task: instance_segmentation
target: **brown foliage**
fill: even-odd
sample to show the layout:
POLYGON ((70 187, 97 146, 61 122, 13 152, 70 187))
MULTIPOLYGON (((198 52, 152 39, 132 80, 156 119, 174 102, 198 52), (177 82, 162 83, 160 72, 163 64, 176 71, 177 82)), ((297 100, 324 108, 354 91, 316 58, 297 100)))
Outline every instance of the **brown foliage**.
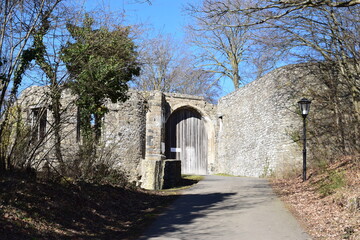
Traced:
POLYGON ((11 177, 0 177, 0 235, 2 239, 109 239, 132 239, 141 233, 145 225, 158 213, 160 208, 174 200, 176 196, 157 192, 151 192, 133 188, 124 188, 108 185, 98 185, 81 182, 76 184, 70 183, 40 182, 23 177, 11 177))
POLYGON ((360 156, 352 156, 350 157, 344 157, 340 160, 328 166, 324 169, 315 171, 310 171, 310 177, 308 181, 302 182, 301 176, 296 177, 289 179, 277 179, 272 181, 272 185, 276 192, 300 221, 314 239, 326 239, 328 240, 349 239, 353 240, 360 239, 360 156), (324 195, 322 189, 326 185, 331 191, 324 195), (345 184, 335 184, 339 179, 343 180, 345 184), (337 178, 333 178, 334 174, 337 178))

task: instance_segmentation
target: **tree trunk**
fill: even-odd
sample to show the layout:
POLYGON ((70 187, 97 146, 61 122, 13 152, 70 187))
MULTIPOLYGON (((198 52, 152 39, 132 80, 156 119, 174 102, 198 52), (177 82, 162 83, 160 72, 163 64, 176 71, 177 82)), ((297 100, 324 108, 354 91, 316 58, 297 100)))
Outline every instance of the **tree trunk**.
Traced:
POLYGON ((359 130, 360 118, 360 103, 359 98, 360 94, 356 86, 352 86, 352 90, 351 88, 352 94, 352 103, 353 101, 355 119, 353 120, 355 121, 354 126, 354 146, 357 146, 358 149, 355 150, 359 151, 360 150, 359 147, 359 142, 360 134, 359 130))
POLYGON ((1 151, 0 156, 0 173, 6 172, 5 171, 5 162, 6 160, 4 155, 1 151))
POLYGON ((235 55, 232 55, 231 60, 231 64, 232 70, 231 68, 232 74, 232 79, 234 86, 235 90, 237 90, 239 88, 241 79, 240 80, 239 69, 239 62, 237 60, 235 55))
MULTIPOLYGON (((7 147, 1 140, 0 142, 0 172, 5 172, 6 168, 6 155, 7 147)), ((8 124, 8 113, 9 115, 8 109, 6 109, 3 118, 3 120, 0 125, 0 141, 1 139, 2 140, 4 136, 3 136, 6 124, 7 122, 8 124)))
POLYGON ((98 143, 100 139, 101 135, 101 127, 102 123, 101 121, 102 117, 100 116, 98 115, 100 114, 95 114, 95 123, 94 127, 95 137, 95 143, 98 143))
POLYGON ((52 109, 52 113, 54 120, 54 142, 55 156, 60 165, 60 170, 61 174, 65 174, 66 171, 61 148, 61 106, 60 101, 61 95, 61 91, 57 85, 52 83, 51 90, 52 109))

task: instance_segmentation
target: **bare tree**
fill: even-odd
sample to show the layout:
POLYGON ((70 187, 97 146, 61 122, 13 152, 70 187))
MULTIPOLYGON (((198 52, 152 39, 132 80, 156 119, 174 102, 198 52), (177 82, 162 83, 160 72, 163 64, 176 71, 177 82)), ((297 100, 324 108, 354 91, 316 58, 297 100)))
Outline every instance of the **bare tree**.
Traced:
MULTIPOLYGON (((35 58, 36 52, 31 43, 33 31, 40 25, 41 19, 41 14, 46 13, 48 16, 54 10, 61 0, 37 0, 15 1, 6 0, 0 2, 0 74, 1 80, 0 91, 0 117, 1 121, 0 126, 0 136, 2 135, 9 116, 9 110, 15 101, 18 90, 21 83, 23 74, 29 66, 30 62, 35 58)), ((5 153, 2 148, 0 155, 0 170, 5 170, 5 153)))
MULTIPOLYGON (((360 117, 360 38, 359 34, 360 26, 360 1, 255 1, 246 7, 238 8, 223 5, 221 9, 211 8, 211 14, 215 16, 222 15, 228 12, 249 16, 250 20, 248 23, 242 23, 237 26, 241 28, 245 26, 259 28, 272 33, 268 39, 266 45, 286 53, 295 62, 310 62, 317 63, 322 74, 328 77, 318 77, 330 91, 314 92, 310 93, 319 100, 323 101, 333 114, 333 126, 336 137, 341 144, 340 148, 345 153, 358 151, 360 135, 359 131, 360 117)), ((318 127, 323 123, 319 120, 318 127)))
POLYGON ((141 74, 134 82, 135 88, 142 90, 158 90, 166 92, 173 92, 196 95, 203 96, 210 101, 214 102, 217 97, 218 86, 212 73, 208 73, 203 69, 195 67, 195 59, 188 51, 181 47, 183 44, 174 40, 171 36, 160 34, 154 38, 143 40, 139 45, 143 47, 140 50, 140 60, 142 67, 141 74))
POLYGON ((142 4, 143 3, 147 3, 148 5, 152 5, 152 1, 148 0, 132 0, 136 3, 138 3, 142 4))
POLYGON ((174 47, 173 41, 170 36, 166 36, 158 35, 156 37, 142 41, 139 45, 143 47, 140 50, 140 60, 142 68, 140 77, 135 81, 136 85, 139 89, 145 90, 149 90, 170 91, 170 87, 173 80, 174 80, 175 74, 174 72, 168 70, 176 68, 176 60, 178 57, 176 51, 173 51, 174 47))
POLYGON ((221 15, 215 15, 212 13, 212 9, 220 8, 227 3, 237 6, 242 4, 241 1, 236 0, 231 2, 227 1, 205 0, 200 6, 190 5, 186 11, 194 18, 194 23, 188 26, 191 43, 195 46, 199 47, 201 52, 200 64, 205 67, 210 72, 216 73, 220 77, 226 77, 231 79, 236 90, 242 84, 244 84, 244 79, 240 76, 244 73, 241 68, 241 64, 246 61, 246 54, 251 41, 251 35, 248 27, 237 27, 242 23, 248 22, 248 18, 242 15, 234 14, 227 12, 221 15))
MULTIPOLYGON (((333 116, 332 120, 335 131, 334 135, 342 145, 343 153, 358 151, 360 136, 359 132, 360 114, 360 54, 359 30, 360 26, 360 1, 356 0, 330 1, 323 0, 315 1, 289 0, 279 1, 268 0, 264 1, 227 0, 219 1, 204 0, 204 5, 208 8, 192 8, 193 12, 200 22, 208 24, 202 29, 221 29, 217 27, 220 22, 222 28, 233 29, 231 28, 247 29, 247 32, 251 32, 252 44, 258 47, 256 56, 252 55, 248 58, 255 60, 256 65, 263 66, 263 59, 269 56, 271 61, 277 61, 277 55, 281 57, 282 64, 298 62, 312 62, 317 65, 324 76, 319 78, 329 91, 317 92, 311 91, 312 95, 322 99, 324 105, 331 109, 333 116), (247 21, 219 21, 230 15, 236 15, 238 19, 244 19, 247 21), (266 55, 269 51, 273 54, 266 55), (271 59, 273 55, 276 59, 271 59)), ((319 124, 317 132, 322 128, 319 124)))
POLYGON ((348 0, 338 1, 320 0, 316 1, 308 0, 273 0, 257 1, 259 0, 251 1, 247 1, 247 5, 237 5, 232 4, 233 0, 229 0, 216 6, 212 6, 208 11, 208 14, 212 16, 212 17, 225 15, 229 13, 236 13, 242 15, 251 16, 251 21, 244 23, 240 23, 239 26, 245 26, 262 24, 272 20, 280 19, 284 17, 293 13, 300 12, 304 9, 309 8, 315 9, 320 7, 343 8, 353 7, 360 4, 360 0, 348 0))
POLYGON ((198 64, 216 75, 219 81, 222 78, 231 80, 235 89, 263 75, 273 69, 279 56, 273 49, 268 47, 265 40, 270 33, 255 26, 250 27, 251 16, 244 14, 239 14, 233 11, 227 10, 219 11, 222 9, 237 9, 249 6, 252 1, 240 0, 205 0, 199 5, 189 5, 186 10, 189 15, 193 17, 194 22, 187 26, 189 42, 198 50, 198 64))
MULTIPOLYGON (((359 131, 360 115, 360 42, 359 38, 360 20, 360 6, 341 8, 337 6, 333 7, 326 5, 315 7, 308 7, 300 11, 289 14, 278 19, 272 19, 261 25, 273 32, 273 38, 278 40, 273 40, 273 45, 279 48, 287 49, 293 59, 302 62, 319 62, 322 66, 321 71, 329 76, 322 79, 329 90, 327 96, 320 96, 325 97, 333 110, 334 116, 334 128, 336 131, 344 153, 357 151, 358 141, 360 137, 359 131), (351 132, 347 130, 350 126, 353 130, 351 132), (330 70, 331 75, 327 74, 330 70)), ((319 97, 321 93, 313 92, 319 97)))
POLYGON ((62 152, 61 143, 64 137, 62 136, 63 120, 63 112, 65 112, 68 106, 62 106, 61 101, 61 97, 64 86, 69 77, 64 64, 61 60, 61 52, 62 48, 70 38, 70 34, 66 31, 66 24, 71 21, 77 21, 75 16, 76 12, 72 6, 71 10, 68 6, 59 4, 58 8, 54 10, 51 15, 41 12, 41 19, 39 27, 34 30, 33 35, 33 46, 37 53, 35 57, 35 61, 40 70, 40 73, 44 74, 46 80, 42 84, 46 86, 50 90, 45 92, 50 100, 49 109, 51 112, 53 120, 51 127, 53 130, 54 150, 56 159, 60 167, 61 173, 64 174, 66 170, 62 152))

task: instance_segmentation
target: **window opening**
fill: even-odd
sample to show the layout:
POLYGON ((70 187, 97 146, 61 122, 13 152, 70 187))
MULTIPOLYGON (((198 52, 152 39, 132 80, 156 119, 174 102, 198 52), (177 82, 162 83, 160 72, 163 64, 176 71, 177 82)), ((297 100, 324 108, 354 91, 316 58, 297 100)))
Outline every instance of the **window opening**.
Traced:
POLYGON ((46 108, 35 108, 33 109, 32 110, 32 140, 33 142, 37 142, 42 140, 45 138, 46 134, 47 116, 47 112, 46 108))

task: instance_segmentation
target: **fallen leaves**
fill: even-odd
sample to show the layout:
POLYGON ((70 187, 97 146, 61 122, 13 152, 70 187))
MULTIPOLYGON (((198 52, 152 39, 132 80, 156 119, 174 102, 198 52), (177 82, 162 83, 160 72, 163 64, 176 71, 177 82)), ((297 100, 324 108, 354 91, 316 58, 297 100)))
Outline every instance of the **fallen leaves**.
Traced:
POLYGON ((273 179, 272 184, 275 191, 307 230, 310 235, 315 239, 337 240, 341 239, 360 240, 360 162, 359 157, 347 157, 338 162, 331 165, 322 173, 311 172, 312 176, 308 181, 303 182, 300 176, 296 178, 288 179, 273 179), (335 189, 329 194, 325 196, 319 190, 320 183, 327 181, 330 172, 334 171, 344 173, 344 177, 346 185, 335 189))
POLYGON ((173 195, 169 196, 161 192, 153 192, 136 189, 128 189, 107 185, 98 185, 86 183, 66 184, 46 182, 39 182, 32 180, 13 177, 0 177, 0 238, 8 240, 17 239, 132 239, 142 232, 148 221, 154 217, 162 206, 166 206, 177 197, 173 195))

